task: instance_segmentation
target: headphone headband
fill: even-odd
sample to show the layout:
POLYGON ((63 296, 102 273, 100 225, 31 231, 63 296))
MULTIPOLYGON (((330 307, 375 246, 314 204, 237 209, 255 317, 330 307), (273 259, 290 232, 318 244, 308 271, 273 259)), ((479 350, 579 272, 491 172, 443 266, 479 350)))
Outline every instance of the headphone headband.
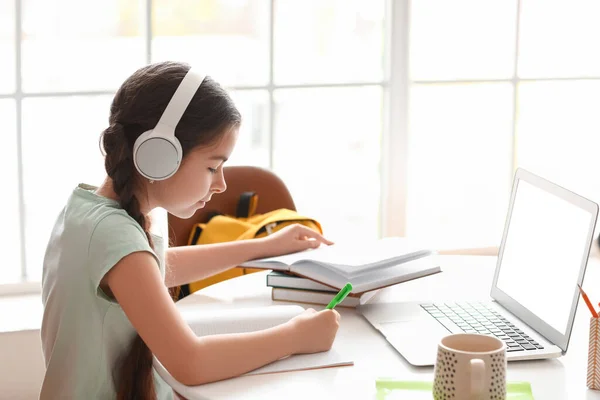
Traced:
POLYGON ((166 136, 170 135, 174 136, 176 127, 184 113, 206 76, 202 74, 192 67, 187 73, 179 85, 156 126, 153 130, 154 135, 166 136))

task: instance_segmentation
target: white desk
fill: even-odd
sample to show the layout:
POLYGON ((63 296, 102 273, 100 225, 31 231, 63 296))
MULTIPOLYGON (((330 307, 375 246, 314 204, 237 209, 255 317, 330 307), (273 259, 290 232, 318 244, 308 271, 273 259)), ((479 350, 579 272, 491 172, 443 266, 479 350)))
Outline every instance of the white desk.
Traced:
MULTIPOLYGON (((277 399, 286 398, 327 399, 375 399, 375 379, 382 376, 421 380, 432 380, 433 367, 416 368, 407 363, 367 321, 353 309, 339 308, 342 318, 335 345, 340 351, 352 356, 355 366, 235 378, 228 380, 195 387, 192 393, 184 393, 191 399, 277 399)), ((586 380, 589 313, 583 301, 580 301, 569 348, 566 356, 551 360, 510 362, 508 368, 508 381, 530 381, 535 400, 600 399, 600 393, 586 389, 586 380)), ((441 260, 443 273, 383 289, 372 301, 385 302, 405 300, 488 299, 496 257, 459 256, 443 256, 441 260)), ((270 297, 270 288, 266 288, 265 273, 255 273, 217 284, 202 290, 182 300, 179 304, 184 307, 191 305, 213 308, 233 307, 237 308, 289 303, 273 302, 270 297)), ((600 301, 600 288, 592 283, 600 281, 600 262, 593 260, 588 265, 584 287, 592 301, 600 301)))

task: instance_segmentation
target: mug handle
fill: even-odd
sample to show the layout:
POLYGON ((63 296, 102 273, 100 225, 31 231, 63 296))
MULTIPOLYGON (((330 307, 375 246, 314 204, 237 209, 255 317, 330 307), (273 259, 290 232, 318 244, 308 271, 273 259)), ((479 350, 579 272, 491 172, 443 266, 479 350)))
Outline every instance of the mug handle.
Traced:
POLYGON ((485 371, 486 369, 484 360, 479 359, 471 359, 470 362, 471 397, 472 400, 478 400, 482 398, 484 391, 484 385, 485 371))

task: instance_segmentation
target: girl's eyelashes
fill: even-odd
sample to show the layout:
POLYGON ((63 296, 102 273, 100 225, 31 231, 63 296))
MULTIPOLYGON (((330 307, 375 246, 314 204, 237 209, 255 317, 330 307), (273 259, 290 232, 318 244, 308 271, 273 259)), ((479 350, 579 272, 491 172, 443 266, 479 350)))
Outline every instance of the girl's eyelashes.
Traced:
POLYGON ((211 174, 215 174, 217 171, 217 169, 215 168, 210 168, 209 166, 208 170, 209 170, 211 174))

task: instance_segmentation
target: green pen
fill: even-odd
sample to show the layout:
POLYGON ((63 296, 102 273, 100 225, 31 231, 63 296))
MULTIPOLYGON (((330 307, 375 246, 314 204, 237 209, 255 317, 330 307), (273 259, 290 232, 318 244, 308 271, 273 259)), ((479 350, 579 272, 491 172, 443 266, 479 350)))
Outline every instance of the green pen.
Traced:
POLYGON ((347 295, 351 292, 352 288, 353 288, 351 283, 347 283, 337 294, 330 302, 327 306, 326 309, 332 309, 344 300, 347 295))

